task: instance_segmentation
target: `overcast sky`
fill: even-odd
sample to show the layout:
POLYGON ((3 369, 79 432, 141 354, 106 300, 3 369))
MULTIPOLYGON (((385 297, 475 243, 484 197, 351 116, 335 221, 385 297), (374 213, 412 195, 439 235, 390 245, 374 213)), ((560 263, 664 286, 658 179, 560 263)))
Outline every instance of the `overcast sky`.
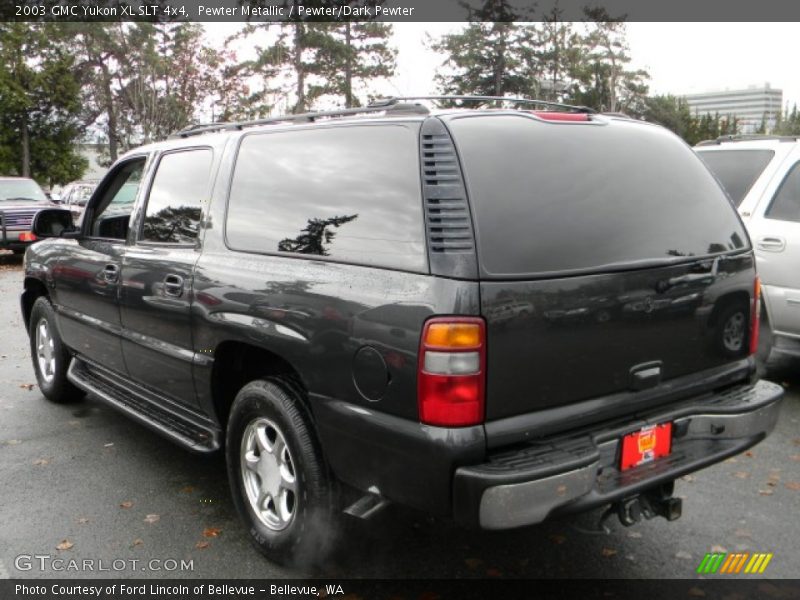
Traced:
MULTIPOLYGON (((650 86, 653 93, 671 93, 679 95, 689 93, 761 86, 767 83, 784 91, 784 103, 800 103, 800 74, 797 67, 796 51, 800 37, 800 23, 627 23, 628 39, 634 67, 647 69, 651 77, 650 86)), ((442 59, 424 47, 426 33, 436 36, 463 27, 462 23, 394 23, 394 45, 399 49, 397 74, 378 90, 386 94, 435 94, 433 76, 442 59)), ((210 39, 217 44, 239 24, 206 23, 210 39)))

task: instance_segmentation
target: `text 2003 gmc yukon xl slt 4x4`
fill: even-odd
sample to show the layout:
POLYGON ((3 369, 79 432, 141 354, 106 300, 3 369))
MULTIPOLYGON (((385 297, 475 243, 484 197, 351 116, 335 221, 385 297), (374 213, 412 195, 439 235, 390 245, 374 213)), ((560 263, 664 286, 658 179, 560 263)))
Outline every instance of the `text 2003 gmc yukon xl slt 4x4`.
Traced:
POLYGON ((752 248, 741 222, 714 178, 686 144, 658 126, 576 110, 465 109, 436 112, 397 99, 365 109, 196 128, 173 139, 131 151, 116 163, 88 203, 80 230, 72 229, 63 210, 41 212, 33 231, 51 237, 28 250, 22 306, 39 384, 47 398, 60 403, 89 392, 193 451, 225 449, 233 499, 255 544, 271 559, 286 563, 307 555, 343 508, 362 517, 387 500, 448 516, 466 525, 499 530, 537 523, 552 516, 612 504, 628 524, 642 515, 678 518, 681 502, 671 496, 674 479, 740 452, 763 440, 776 424, 782 390, 757 378, 754 366, 759 290, 752 248), (526 307, 508 316, 508 304, 526 307))

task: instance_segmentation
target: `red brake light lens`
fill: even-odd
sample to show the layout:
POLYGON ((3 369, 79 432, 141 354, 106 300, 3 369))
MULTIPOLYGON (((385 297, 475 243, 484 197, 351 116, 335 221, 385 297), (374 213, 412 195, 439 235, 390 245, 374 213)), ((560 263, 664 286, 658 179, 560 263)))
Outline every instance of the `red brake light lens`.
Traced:
POLYGON ((485 397, 485 324, 482 318, 464 317, 437 317, 426 322, 421 339, 418 374, 418 396, 420 421, 425 424, 448 427, 471 426, 484 422, 485 397))
POLYGON ((19 240, 23 242, 33 242, 37 240, 37 238, 35 234, 31 232, 24 232, 19 234, 19 240))
POLYGON ((756 277, 754 281, 754 289, 753 298, 751 302, 751 310, 749 344, 749 354, 754 355, 758 349, 760 321, 761 291, 760 277, 756 277))
POLYGON ((590 120, 588 113, 575 113, 552 111, 529 111, 534 115, 544 120, 553 121, 580 122, 587 122, 590 120))

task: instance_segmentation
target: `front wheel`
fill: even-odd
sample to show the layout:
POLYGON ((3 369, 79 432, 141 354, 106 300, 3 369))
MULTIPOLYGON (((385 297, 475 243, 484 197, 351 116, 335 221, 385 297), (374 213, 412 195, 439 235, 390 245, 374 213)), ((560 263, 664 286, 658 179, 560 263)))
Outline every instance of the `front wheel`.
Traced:
POLYGON ((238 393, 232 406, 227 429, 226 459, 233 500, 256 547, 271 561, 284 565, 309 565, 321 560, 332 546, 336 531, 333 508, 333 484, 302 405, 299 391, 288 381, 279 377, 250 382, 238 393))
POLYGON ((35 302, 31 311, 29 330, 31 353, 34 370, 40 390, 47 399, 55 403, 71 403, 79 400, 86 394, 74 385, 67 379, 67 371, 71 360, 71 356, 61 341, 55 321, 55 313, 47 297, 40 297, 35 302))

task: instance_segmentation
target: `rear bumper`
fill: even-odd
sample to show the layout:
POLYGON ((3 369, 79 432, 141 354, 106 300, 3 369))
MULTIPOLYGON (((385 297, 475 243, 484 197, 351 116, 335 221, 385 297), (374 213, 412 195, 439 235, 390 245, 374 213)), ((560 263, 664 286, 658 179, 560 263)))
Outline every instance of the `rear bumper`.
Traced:
POLYGON ((739 453, 763 440, 775 427, 784 390, 775 384, 760 380, 755 386, 742 386, 717 394, 711 394, 613 424, 601 430, 555 438, 510 452, 494 455, 488 463, 456 469, 453 490, 453 515, 461 524, 489 529, 505 529, 534 524, 556 515, 585 510, 626 498, 739 453), (618 469, 620 439, 625 435, 650 424, 673 422, 672 450, 670 455, 623 472, 618 469))

